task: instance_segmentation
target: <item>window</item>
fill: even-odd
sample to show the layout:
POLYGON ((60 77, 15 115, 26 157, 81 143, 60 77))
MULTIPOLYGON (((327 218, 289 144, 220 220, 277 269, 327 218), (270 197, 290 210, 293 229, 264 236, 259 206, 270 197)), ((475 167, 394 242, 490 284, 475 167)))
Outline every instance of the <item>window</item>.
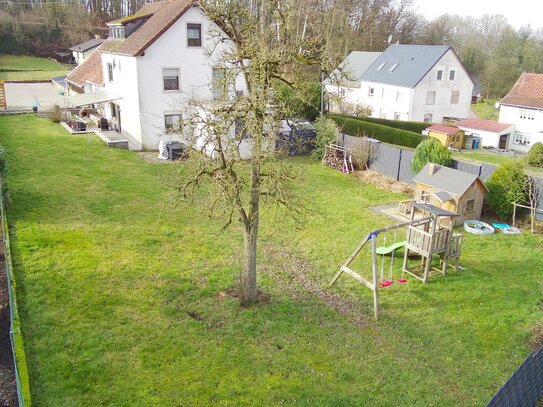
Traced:
POLYGON ((375 88, 373 87, 369 87, 368 96, 373 97, 375 92, 375 88))
POLYGON ((426 105, 434 105, 435 101, 436 92, 434 91, 428 91, 427 94, 426 105))
POLYGON ((521 119, 530 120, 534 120, 535 118, 535 114, 534 110, 524 109, 519 109, 519 118, 521 119))
POLYGON ((438 71, 437 69, 437 74, 436 78, 439 82, 440 81, 443 79, 443 71, 444 70, 440 69, 438 71))
POLYGON ((397 63, 393 65, 389 70, 391 72, 392 72, 397 68, 399 64, 397 63))
POLYGON ((179 68, 163 68, 163 87, 164 91, 179 91, 179 68))
POLYGON ((454 79, 455 81, 455 73, 456 71, 451 69, 449 73, 449 80, 453 81, 454 79))
POLYGON ((524 133, 518 132, 516 132, 515 135, 514 142, 515 144, 524 145, 530 145, 530 136, 524 133))
POLYGON ((241 120, 236 120, 235 123, 235 134, 238 139, 241 135, 241 139, 248 139, 249 135, 245 121, 241 120))
POLYGON ((394 120, 399 121, 400 119, 400 113, 396 112, 394 114, 394 120))
POLYGON ((430 201, 431 196, 430 192, 423 190, 421 190, 420 200, 425 203, 429 203, 430 201))
POLYGON ((366 108, 366 115, 368 116, 372 116, 373 114, 373 107, 370 105, 369 104, 366 108))
POLYGON ((187 25, 187 46, 192 47, 201 47, 202 43, 201 34, 201 24, 198 24, 190 23, 188 24, 187 25))
POLYGON ((109 34, 110 38, 117 39, 124 39, 125 37, 125 27, 123 26, 112 26, 114 27, 110 27, 109 34))
POLYGON ((451 98, 450 104, 458 104, 459 100, 459 91, 452 91, 451 98))
POLYGON ((113 64, 111 63, 107 63, 107 68, 108 80, 109 82, 113 82, 113 64))
POLYGON ((424 116, 424 122, 427 123, 431 123, 432 121, 432 114, 430 113, 426 113, 424 116))
POLYGON ((386 112, 382 107, 380 110, 380 118, 386 118, 386 112))
POLYGON ((384 63, 381 63, 377 69, 379 72, 386 64, 386 62, 382 62, 384 63))
POLYGON ((228 88, 225 77, 226 75, 226 69, 218 67, 213 67, 212 72, 212 84, 213 100, 216 101, 222 99, 226 96, 228 92, 228 88))
POLYGON ((165 127, 166 130, 170 130, 171 131, 175 130, 179 130, 180 126, 181 115, 178 113, 169 113, 164 115, 165 127))
POLYGON ((470 212, 474 210, 475 200, 476 199, 468 199, 466 203, 466 212, 470 212))

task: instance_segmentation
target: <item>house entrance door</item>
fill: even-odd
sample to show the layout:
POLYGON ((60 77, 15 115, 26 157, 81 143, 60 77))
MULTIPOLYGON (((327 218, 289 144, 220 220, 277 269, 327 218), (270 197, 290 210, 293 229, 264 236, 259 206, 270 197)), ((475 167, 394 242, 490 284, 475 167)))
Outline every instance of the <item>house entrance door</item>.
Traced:
POLYGON ((504 134, 506 135, 500 135, 499 144, 499 148, 502 149, 506 149, 507 147, 507 143, 509 136, 509 134, 504 134))

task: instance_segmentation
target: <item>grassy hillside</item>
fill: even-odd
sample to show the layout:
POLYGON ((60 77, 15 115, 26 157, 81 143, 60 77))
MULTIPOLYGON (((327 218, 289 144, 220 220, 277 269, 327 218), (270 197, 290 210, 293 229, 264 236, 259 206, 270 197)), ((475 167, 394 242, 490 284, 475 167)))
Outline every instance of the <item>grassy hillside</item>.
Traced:
POLYGON ((71 68, 69 65, 64 65, 46 58, 35 57, 31 56, 9 55, 0 55, 0 80, 44 80, 59 76, 66 75, 71 68))

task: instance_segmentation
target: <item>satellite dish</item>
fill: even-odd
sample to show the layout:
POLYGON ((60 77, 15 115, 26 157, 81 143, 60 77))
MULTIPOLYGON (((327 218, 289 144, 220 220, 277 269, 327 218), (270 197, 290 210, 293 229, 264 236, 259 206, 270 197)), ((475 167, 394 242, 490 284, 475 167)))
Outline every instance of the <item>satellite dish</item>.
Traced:
POLYGON ((500 103, 498 100, 495 104, 495 108, 498 109, 500 108, 500 103))

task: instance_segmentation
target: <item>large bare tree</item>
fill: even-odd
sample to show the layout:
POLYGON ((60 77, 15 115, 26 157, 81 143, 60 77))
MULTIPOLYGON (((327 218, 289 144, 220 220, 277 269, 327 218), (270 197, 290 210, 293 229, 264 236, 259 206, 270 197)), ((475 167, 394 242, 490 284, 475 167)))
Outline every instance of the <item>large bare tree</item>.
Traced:
POLYGON ((303 204, 293 192, 292 185, 297 173, 284 159, 284 153, 275 149, 279 120, 289 114, 287 106, 275 90, 278 82, 301 94, 307 81, 309 65, 320 69, 324 49, 322 37, 307 21, 302 5, 290 0, 270 1, 218 0, 200 2, 201 7, 217 26, 207 34, 212 39, 209 51, 214 64, 213 92, 211 101, 202 101, 201 97, 194 98, 181 121, 185 135, 194 148, 185 167, 190 169, 177 186, 184 196, 194 196, 194 192, 204 189, 205 205, 208 211, 222 218, 225 226, 239 220, 243 236, 243 248, 239 292, 242 305, 249 305, 258 301, 257 276, 257 246, 262 204, 279 205, 295 216, 303 214, 303 204), (246 93, 235 92, 234 82, 244 81, 246 93))

